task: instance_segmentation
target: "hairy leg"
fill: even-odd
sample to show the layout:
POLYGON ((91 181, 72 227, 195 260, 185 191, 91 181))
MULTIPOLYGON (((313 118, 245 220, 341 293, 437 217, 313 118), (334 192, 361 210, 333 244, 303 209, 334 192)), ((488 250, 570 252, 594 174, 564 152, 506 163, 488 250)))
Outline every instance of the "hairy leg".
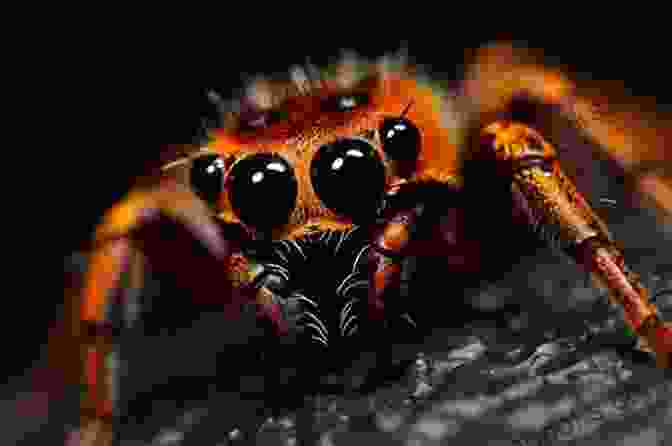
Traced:
POLYGON ((481 133, 480 143, 483 156, 493 158, 500 167, 500 174, 510 176, 514 203, 541 237, 551 244, 558 245, 580 265, 591 272, 597 283, 609 290, 611 299, 623 308, 625 321, 655 355, 660 367, 672 367, 672 324, 663 321, 655 305, 649 302, 649 292, 641 283, 639 276, 628 268, 624 261, 623 255, 604 223, 593 211, 589 204, 562 170, 553 147, 535 131, 525 125, 499 120, 485 127, 481 133))
POLYGON ((667 217, 672 218, 672 160, 666 148, 666 142, 672 138, 672 129, 669 125, 671 115, 664 113, 654 100, 640 97, 632 97, 622 85, 614 81, 576 81, 561 70, 543 64, 542 55, 537 51, 504 43, 497 43, 479 49, 467 71, 463 85, 460 100, 477 124, 486 125, 497 119, 497 114, 506 110, 512 100, 522 97, 557 106, 559 111, 574 123, 627 171, 637 189, 659 206, 667 217))

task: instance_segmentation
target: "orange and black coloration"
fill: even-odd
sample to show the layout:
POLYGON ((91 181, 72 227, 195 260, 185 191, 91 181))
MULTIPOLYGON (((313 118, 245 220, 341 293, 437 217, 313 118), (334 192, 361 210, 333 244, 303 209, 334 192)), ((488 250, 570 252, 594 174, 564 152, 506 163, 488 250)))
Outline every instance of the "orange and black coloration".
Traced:
MULTIPOLYGON (((337 243, 333 256, 356 230, 363 241, 356 252, 355 265, 339 288, 361 288, 361 274, 367 274, 365 306, 358 315, 374 323, 390 317, 385 298, 387 290, 399 285, 404 257, 426 255, 447 257, 447 269, 478 271, 482 252, 488 248, 468 237, 452 219, 436 220, 431 237, 417 236, 417 221, 425 217, 423 204, 400 200, 401 206, 387 205, 428 184, 460 194, 465 182, 464 159, 495 163, 497 172, 509 189, 516 212, 546 240, 558 245, 611 291, 611 298, 622 306, 625 320, 655 356, 660 367, 672 366, 672 326, 662 320, 635 273, 630 271, 606 227, 562 170, 553 147, 534 128, 505 119, 507 105, 520 94, 556 106, 570 118, 583 117, 582 110, 591 110, 591 96, 583 96, 561 73, 530 62, 506 45, 483 49, 458 92, 449 93, 424 80, 415 67, 385 59, 379 64, 347 59, 336 65, 336 72, 328 75, 311 67, 293 69, 289 79, 263 79, 253 82, 244 98, 223 109, 222 127, 212 131, 206 148, 185 149, 187 155, 164 166, 155 185, 135 191, 108 212, 99 227, 82 298, 81 320, 87 327, 82 353, 87 391, 82 413, 85 420, 112 415, 104 357, 112 341, 106 318, 106 306, 119 286, 120 277, 140 251, 147 260, 165 265, 193 289, 192 295, 224 303, 227 316, 236 317, 239 306, 250 301, 257 305, 259 317, 268 319, 279 337, 290 331, 282 290, 292 272, 290 267, 249 257, 241 246, 246 241, 283 247, 280 258, 301 254, 304 264, 315 260, 304 249, 320 247, 315 240, 333 238, 337 243), (206 249, 189 269, 177 257, 177 237, 196 239, 206 249), (171 239, 152 236, 162 220, 183 229, 171 239), (233 238, 219 224, 243 229, 233 238), (363 254, 367 255, 365 273, 361 269, 363 254), (205 175, 202 182, 193 175, 205 175)), ((638 136, 624 135, 589 120, 584 129, 600 144, 608 148, 638 136)), ((328 346, 326 324, 319 320, 308 323, 317 342, 328 346)), ((341 335, 352 332, 353 317, 341 322, 341 335)), ((315 298, 296 291, 295 300, 314 305, 315 298)), ((337 312, 348 313, 354 303, 345 299, 337 312)))

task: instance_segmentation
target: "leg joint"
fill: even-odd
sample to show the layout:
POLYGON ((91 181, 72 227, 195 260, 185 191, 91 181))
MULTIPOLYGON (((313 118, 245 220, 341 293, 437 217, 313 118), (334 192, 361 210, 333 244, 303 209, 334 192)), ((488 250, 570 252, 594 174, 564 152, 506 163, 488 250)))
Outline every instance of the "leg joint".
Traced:
POLYGON ((556 151, 538 132, 524 124, 506 121, 497 121, 484 128, 481 132, 480 144, 482 149, 493 154, 497 160, 514 163, 522 163, 525 167, 530 164, 551 164, 556 158, 556 151))

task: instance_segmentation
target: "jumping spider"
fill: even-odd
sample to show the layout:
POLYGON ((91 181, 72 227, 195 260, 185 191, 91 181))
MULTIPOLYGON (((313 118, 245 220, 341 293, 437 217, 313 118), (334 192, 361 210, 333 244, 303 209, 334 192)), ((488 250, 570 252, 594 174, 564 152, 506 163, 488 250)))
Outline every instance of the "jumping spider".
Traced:
POLYGON ((671 367, 672 325, 663 321, 637 276, 627 266, 611 233, 561 168, 555 148, 535 128, 512 119, 508 106, 521 97, 553 106, 557 112, 577 123, 596 143, 617 154, 635 140, 651 143, 646 123, 599 119, 596 115, 603 98, 595 93, 583 93, 565 74, 535 62, 527 52, 503 44, 483 47, 458 88, 446 92, 422 75, 421 69, 399 58, 386 57, 374 62, 347 57, 325 70, 310 66, 292 68, 288 77, 255 79, 240 99, 226 103, 214 95, 221 112, 220 126, 211 130, 205 144, 182 147, 180 156, 156 170, 153 185, 137 188, 106 213, 95 234, 91 261, 82 294, 81 320, 86 329, 84 378, 88 389, 82 409, 82 424, 113 415, 105 358, 113 341, 106 308, 123 272, 147 260, 153 268, 173 272, 176 279, 190 290, 195 302, 222 302, 224 316, 235 318, 243 305, 251 305, 276 337, 293 336, 304 353, 320 368, 329 356, 347 361, 341 352, 355 350, 365 337, 383 343, 391 326, 412 330, 416 323, 410 310, 415 305, 432 305, 401 293, 405 259, 431 255, 449 274, 478 273, 490 259, 499 257, 490 241, 512 237, 514 227, 527 226, 548 243, 559 247, 610 291, 611 299, 621 305, 626 323, 648 347, 661 367, 671 367))

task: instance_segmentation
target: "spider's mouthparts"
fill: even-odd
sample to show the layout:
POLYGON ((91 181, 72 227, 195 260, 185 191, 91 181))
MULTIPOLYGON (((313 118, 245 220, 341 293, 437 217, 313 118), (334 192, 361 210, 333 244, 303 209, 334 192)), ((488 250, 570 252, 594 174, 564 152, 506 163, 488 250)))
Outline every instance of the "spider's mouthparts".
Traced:
POLYGON ((366 315, 361 314, 365 309, 369 283, 368 276, 368 254, 370 246, 365 229, 351 227, 345 230, 331 230, 308 232, 302 238, 281 240, 263 244, 254 253, 255 260, 263 269, 258 278, 257 284, 270 289, 283 310, 285 318, 291 327, 300 332, 311 342, 329 348, 336 339, 352 336, 358 332, 359 324, 366 315))

